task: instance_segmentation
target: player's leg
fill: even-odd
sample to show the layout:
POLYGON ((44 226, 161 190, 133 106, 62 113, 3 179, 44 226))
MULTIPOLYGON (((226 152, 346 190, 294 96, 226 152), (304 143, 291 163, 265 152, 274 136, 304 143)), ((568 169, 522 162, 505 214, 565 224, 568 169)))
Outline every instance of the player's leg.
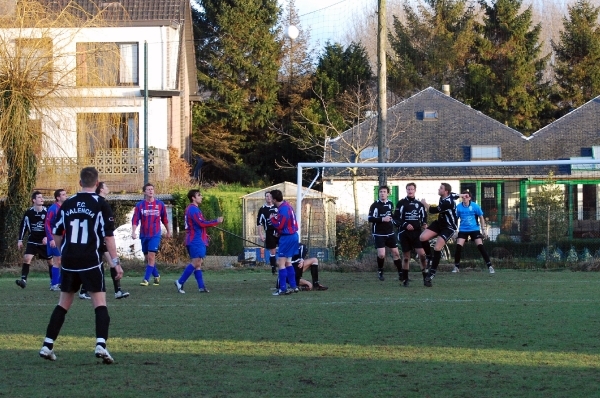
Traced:
POLYGON ((483 241, 481 236, 478 232, 478 236, 474 241, 478 249, 488 268, 490 274, 494 274, 496 272, 495 271, 491 263, 490 257, 489 256, 483 245, 483 241))
POLYGON ((107 342, 109 333, 110 319, 107 307, 106 298, 106 290, 103 265, 101 265, 88 271, 81 272, 82 283, 90 295, 95 314, 96 343, 95 350, 95 356, 102 359, 104 364, 112 364, 114 360, 107 350, 107 342))
POLYGON ((56 357, 53 350, 54 343, 57 338, 64 323, 66 315, 72 304, 76 293, 81 283, 78 273, 66 271, 63 274, 63 279, 61 285, 61 291, 58 304, 54 309, 51 315, 50 320, 47 326, 46 334, 39 354, 42 358, 54 361, 56 357))
POLYGON ((377 270, 378 278, 381 282, 385 280, 383 269, 384 268, 386 251, 385 250, 385 237, 381 236, 374 236, 374 241, 377 252, 377 270))
POLYGON ((433 255, 432 257, 431 249, 429 243, 430 240, 438 236, 439 231, 438 228, 438 224, 436 220, 433 223, 429 225, 427 229, 422 232, 419 238, 426 256, 427 266, 430 267, 432 263, 433 255))
POLYGON ((304 261, 304 269, 310 268, 311 272, 312 282, 313 288, 316 290, 326 290, 329 288, 319 282, 319 277, 318 266, 319 266, 317 258, 310 258, 304 261))
POLYGON ((459 235, 457 239, 455 252, 454 259, 454 268, 452 272, 455 273, 459 272, 460 268, 460 263, 462 250, 465 242, 466 240, 459 231, 459 235))
POLYGON ((196 253, 197 249, 196 245, 186 245, 186 249, 190 257, 190 262, 184 269, 179 279, 174 282, 178 292, 183 294, 186 292, 182 289, 185 283, 194 272, 195 268, 193 262, 194 258, 198 257, 199 253, 196 253))
MULTIPOLYGON (((18 286, 22 288, 25 288, 27 283, 27 279, 29 272, 30 268, 30 264, 33 257, 33 254, 29 254, 26 252, 27 253, 23 256, 23 260, 21 274, 21 278, 15 281, 18 286)), ((29 245, 28 243, 27 248, 29 245)))
POLYGON ((206 255, 206 248, 204 245, 200 245, 203 250, 200 250, 199 257, 192 258, 192 264, 194 267, 194 275, 197 282, 197 285, 200 293, 209 293, 209 291, 206 287, 204 283, 203 276, 202 263, 203 265, 203 259, 206 255))

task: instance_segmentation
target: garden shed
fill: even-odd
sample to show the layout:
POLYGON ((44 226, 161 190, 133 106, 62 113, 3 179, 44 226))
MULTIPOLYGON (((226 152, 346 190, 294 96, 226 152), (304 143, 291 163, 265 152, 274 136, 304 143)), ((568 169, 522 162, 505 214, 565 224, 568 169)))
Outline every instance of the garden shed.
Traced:
MULTIPOLYGON (((301 241, 309 247, 309 257, 317 257, 325 262, 333 258, 333 249, 336 244, 336 198, 318 191, 302 187, 302 197, 301 241)), ((295 210, 297 198, 297 185, 290 182, 284 182, 251 193, 242 197, 243 215, 243 238, 249 241, 257 242, 258 245, 262 246, 257 227, 257 218, 258 212, 265 202, 265 193, 275 189, 281 190, 285 201, 288 201, 295 210)), ((256 256, 263 262, 263 255, 256 256)))

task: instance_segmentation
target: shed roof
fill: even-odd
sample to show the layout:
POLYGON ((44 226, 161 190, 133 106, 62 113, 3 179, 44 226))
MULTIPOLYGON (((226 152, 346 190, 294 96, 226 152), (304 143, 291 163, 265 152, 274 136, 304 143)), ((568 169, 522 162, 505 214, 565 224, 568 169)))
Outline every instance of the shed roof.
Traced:
MULTIPOLYGON (((282 191, 284 198, 296 198, 297 194, 297 184, 289 182, 284 182, 274 185, 270 186, 243 196, 242 197, 243 199, 264 198, 265 193, 275 189, 278 189, 282 191)), ((326 198, 337 199, 337 197, 325 194, 319 191, 302 187, 302 191, 305 198, 326 198)))

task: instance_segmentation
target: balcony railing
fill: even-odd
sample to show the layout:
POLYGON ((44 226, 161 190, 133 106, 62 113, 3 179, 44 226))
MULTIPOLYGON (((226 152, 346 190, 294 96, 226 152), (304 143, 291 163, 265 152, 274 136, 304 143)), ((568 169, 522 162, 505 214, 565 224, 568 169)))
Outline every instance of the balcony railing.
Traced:
MULTIPOLYGON (((144 149, 104 149, 96 151, 95 156, 78 158, 66 157, 46 157, 41 159, 38 165, 36 189, 40 190, 46 194, 50 193, 59 188, 65 188, 69 194, 76 192, 79 188, 79 172, 83 167, 92 166, 98 168, 100 180, 106 182, 112 192, 139 192, 144 184, 144 149)), ((168 150, 153 148, 148 148, 148 167, 149 181, 153 183, 167 180, 169 176, 169 154, 168 150)))

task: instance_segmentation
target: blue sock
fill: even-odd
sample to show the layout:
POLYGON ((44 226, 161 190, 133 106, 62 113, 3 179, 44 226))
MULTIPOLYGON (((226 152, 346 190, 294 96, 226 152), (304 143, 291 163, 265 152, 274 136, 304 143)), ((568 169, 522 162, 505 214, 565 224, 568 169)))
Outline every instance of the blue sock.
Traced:
POLYGON ((281 291, 285 291, 286 289, 286 282, 287 272, 285 268, 284 269, 280 269, 278 270, 279 288, 281 291))
POLYGON ((153 272, 154 267, 152 267, 148 265, 146 265, 144 280, 148 281, 149 280, 151 275, 153 272))
POLYGON ((55 285, 60 283, 60 269, 55 267, 52 267, 51 273, 52 271, 52 277, 51 281, 52 285, 55 285))
POLYGON ((195 270, 192 264, 188 264, 184 270, 181 276, 178 281, 181 285, 185 285, 184 284, 192 274, 194 271, 195 270))
POLYGON ((153 277, 159 277, 160 275, 157 268, 157 267, 156 263, 153 268, 152 266, 152 273, 153 277))
POLYGON ((202 270, 195 270, 194 273, 198 286, 199 289, 204 289, 205 287, 204 283, 203 278, 202 270))
POLYGON ((295 289, 297 287, 295 279, 295 274, 294 267, 292 266, 288 266, 287 268, 286 266, 287 278, 288 282, 290 285, 292 289, 295 289))

